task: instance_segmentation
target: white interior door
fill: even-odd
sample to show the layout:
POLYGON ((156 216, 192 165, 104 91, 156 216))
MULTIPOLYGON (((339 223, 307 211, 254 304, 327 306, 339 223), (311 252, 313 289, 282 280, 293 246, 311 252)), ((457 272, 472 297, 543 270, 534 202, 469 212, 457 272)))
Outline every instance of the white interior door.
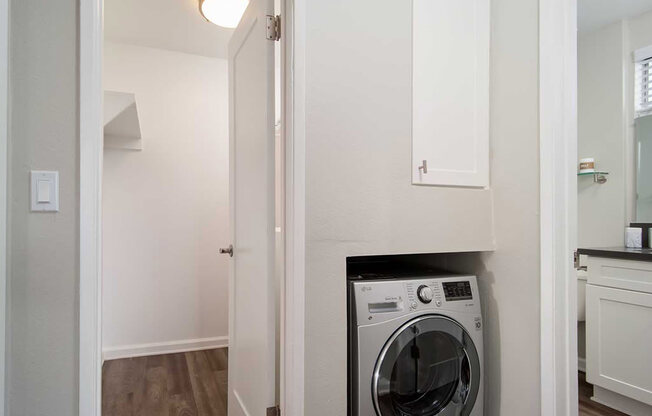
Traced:
POLYGON ((228 416, 258 416, 266 414, 266 409, 276 405, 275 366, 276 349, 275 336, 275 287, 274 283, 275 209, 275 197, 274 82, 274 42, 267 39, 266 16, 274 13, 272 0, 250 0, 248 7, 229 44, 230 136, 230 179, 231 229, 233 249, 230 285, 229 372, 228 383, 229 393, 228 416))

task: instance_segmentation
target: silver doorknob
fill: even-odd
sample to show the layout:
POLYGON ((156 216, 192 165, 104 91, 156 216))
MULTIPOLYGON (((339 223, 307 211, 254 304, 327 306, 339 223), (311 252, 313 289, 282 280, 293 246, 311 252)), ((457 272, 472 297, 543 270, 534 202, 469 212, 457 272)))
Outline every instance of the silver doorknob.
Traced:
POLYGON ((229 245, 229 247, 227 248, 220 248, 219 250, 220 254, 229 254, 230 257, 233 257, 233 245, 229 245))
POLYGON ((419 171, 420 171, 424 174, 427 174, 428 172, 427 164, 427 160, 423 160, 422 163, 422 165, 418 167, 419 171))

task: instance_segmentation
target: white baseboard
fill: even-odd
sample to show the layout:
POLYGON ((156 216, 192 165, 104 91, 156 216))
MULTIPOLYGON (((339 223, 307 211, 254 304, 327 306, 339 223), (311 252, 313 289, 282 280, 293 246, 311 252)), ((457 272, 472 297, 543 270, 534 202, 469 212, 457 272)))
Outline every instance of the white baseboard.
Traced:
POLYGON ((103 360, 109 360, 166 354, 186 352, 228 347, 228 336, 217 337, 174 341, 155 343, 133 345, 104 348, 102 352, 103 360))
POLYGON ((586 372, 586 359, 581 357, 578 357, 578 371, 585 372, 586 372))

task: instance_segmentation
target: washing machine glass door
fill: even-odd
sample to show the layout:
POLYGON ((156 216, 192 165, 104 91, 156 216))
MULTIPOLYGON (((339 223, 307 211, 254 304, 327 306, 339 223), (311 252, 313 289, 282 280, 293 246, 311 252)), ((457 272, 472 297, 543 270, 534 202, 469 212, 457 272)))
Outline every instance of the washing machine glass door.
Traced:
POLYGON ((469 415, 474 405, 481 379, 479 359, 475 345, 463 327, 452 319, 438 315, 427 315, 409 321, 396 331, 388 341, 381 352, 376 364, 372 384, 372 392, 376 411, 381 416, 396 416, 469 415))

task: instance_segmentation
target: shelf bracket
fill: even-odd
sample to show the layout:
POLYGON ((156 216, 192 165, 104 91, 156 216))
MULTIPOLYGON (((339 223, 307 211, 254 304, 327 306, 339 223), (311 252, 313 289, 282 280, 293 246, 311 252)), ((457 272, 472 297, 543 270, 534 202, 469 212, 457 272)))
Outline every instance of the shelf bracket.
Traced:
POLYGON ((593 177, 594 181, 594 183, 603 184, 607 182, 607 179, 605 175, 600 173, 594 173, 593 177))

